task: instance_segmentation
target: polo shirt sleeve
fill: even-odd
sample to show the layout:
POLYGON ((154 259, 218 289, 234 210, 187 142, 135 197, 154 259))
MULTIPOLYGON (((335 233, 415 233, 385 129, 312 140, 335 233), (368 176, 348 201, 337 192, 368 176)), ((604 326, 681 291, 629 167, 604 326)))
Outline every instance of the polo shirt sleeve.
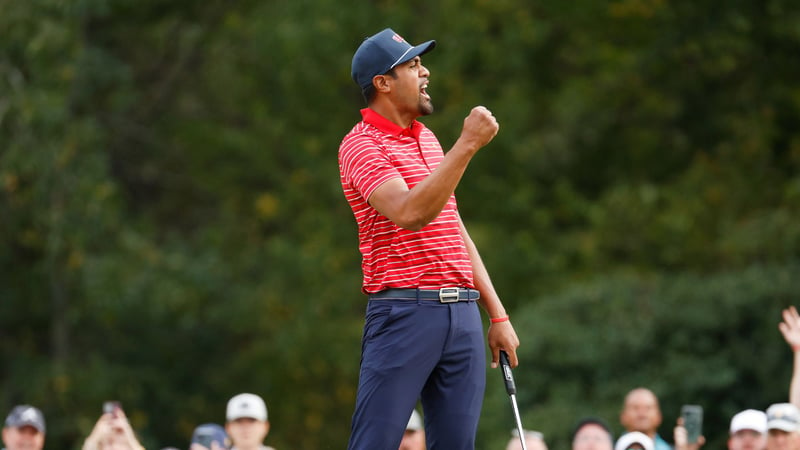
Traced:
POLYGON ((378 187, 389 180, 402 177, 392 162, 391 158, 386 152, 383 146, 372 136, 359 134, 350 136, 341 144, 340 159, 343 180, 360 193, 366 201, 378 187))

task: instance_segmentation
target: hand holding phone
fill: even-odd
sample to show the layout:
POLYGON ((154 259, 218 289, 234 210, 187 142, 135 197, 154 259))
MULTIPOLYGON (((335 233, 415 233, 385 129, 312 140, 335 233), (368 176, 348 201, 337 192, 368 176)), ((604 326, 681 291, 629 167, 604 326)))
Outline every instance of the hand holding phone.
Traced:
POLYGON ((698 443, 699 438, 702 434, 703 410, 702 406, 698 405, 683 405, 681 409, 681 416, 683 420, 683 426, 687 432, 687 444, 694 444, 698 443))
POLYGON ((103 403, 103 414, 112 414, 115 418, 117 415, 117 411, 122 408, 120 402, 116 401, 107 401, 103 403))

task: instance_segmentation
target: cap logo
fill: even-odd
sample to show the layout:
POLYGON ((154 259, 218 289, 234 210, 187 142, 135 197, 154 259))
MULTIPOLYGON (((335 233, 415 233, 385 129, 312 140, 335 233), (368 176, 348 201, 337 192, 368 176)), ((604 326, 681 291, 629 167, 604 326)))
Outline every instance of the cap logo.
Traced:
POLYGON ((776 419, 781 419, 794 420, 794 415, 787 411, 782 410, 778 410, 773 412, 772 417, 776 419))
POLYGON ((31 408, 24 410, 20 416, 21 421, 22 420, 29 421, 36 421, 38 417, 35 411, 31 408))
POLYGON ((372 85, 373 78, 377 75, 385 74, 399 64, 426 53, 435 47, 436 41, 431 40, 415 46, 411 45, 399 34, 391 28, 387 28, 363 40, 354 54, 351 65, 351 75, 353 79, 363 90, 372 85))

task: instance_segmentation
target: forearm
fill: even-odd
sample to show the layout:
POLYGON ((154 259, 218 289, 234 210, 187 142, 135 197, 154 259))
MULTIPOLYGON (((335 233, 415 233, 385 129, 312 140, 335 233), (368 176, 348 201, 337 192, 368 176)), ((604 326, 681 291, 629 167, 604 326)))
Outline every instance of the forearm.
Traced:
POLYGON ((519 345, 519 340, 511 323, 508 319, 506 311, 492 284, 487 271, 473 242, 460 218, 459 220, 461 231, 471 262, 475 287, 481 293, 479 302, 491 319, 506 318, 496 323, 491 323, 487 333, 487 339, 492 356, 491 368, 498 367, 500 350, 507 351, 512 369, 519 364, 516 351, 519 345))
POLYGON ((449 151, 436 169, 427 177, 411 189, 407 203, 409 208, 417 212, 425 226, 435 219, 442 211, 463 177, 472 155, 468 152, 454 148, 449 151))
POLYGON ((505 317, 507 314, 501 301, 495 290, 485 266, 474 243, 461 220, 459 219, 461 231, 471 262, 475 287, 481 294, 479 302, 490 318, 496 318, 505 317))
POLYGON ((790 390, 789 401, 800 409, 800 348, 793 348, 794 358, 793 368, 793 372, 790 384, 790 390))
POLYGON ((789 346, 793 353, 793 371, 790 383, 789 402, 800 408, 800 315, 794 306, 790 306, 782 311, 782 315, 783 321, 777 325, 786 342, 789 346))
POLYGON ((82 450, 99 450, 99 441, 100 441, 99 437, 92 435, 90 435, 90 436, 86 438, 82 447, 82 450))
POLYGON ((410 189, 402 179, 391 180, 376 189, 369 199, 369 203, 379 212, 400 227, 414 231, 418 231, 431 222, 440 214, 461 180, 472 155, 467 147, 458 144, 447 153, 434 171, 419 183, 410 189))

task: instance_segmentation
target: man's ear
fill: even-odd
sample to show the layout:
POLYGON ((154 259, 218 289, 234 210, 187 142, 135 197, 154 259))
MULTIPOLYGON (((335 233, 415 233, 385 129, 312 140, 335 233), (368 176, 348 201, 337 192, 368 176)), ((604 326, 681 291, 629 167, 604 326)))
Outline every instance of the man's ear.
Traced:
POLYGON ((376 92, 386 93, 391 91, 391 87, 389 81, 390 76, 384 75, 376 75, 372 81, 375 88, 376 92))

